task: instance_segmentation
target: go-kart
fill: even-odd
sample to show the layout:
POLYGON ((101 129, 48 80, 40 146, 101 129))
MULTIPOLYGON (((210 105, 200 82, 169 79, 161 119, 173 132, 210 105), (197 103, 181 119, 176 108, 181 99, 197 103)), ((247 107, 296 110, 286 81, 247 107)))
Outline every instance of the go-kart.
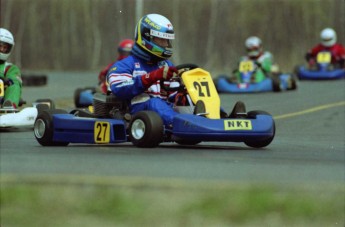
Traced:
POLYGON ((316 64, 312 67, 298 66, 295 68, 295 72, 297 76, 300 80, 326 80, 341 79, 345 78, 345 69, 343 69, 333 64, 331 64, 331 53, 326 51, 326 52, 319 52, 316 58, 316 64))
MULTIPOLYGON (((12 106, 8 107, 4 107, 0 104, 0 128, 7 128, 28 127, 33 127, 36 118, 39 112, 45 109, 54 108, 54 104, 52 100, 48 99, 39 99, 32 103, 32 107, 19 108, 15 108, 12 106)), ((2 103, 4 98, 5 88, 3 80, 0 79, 0 103, 2 103)), ((25 100, 21 99, 18 106, 21 107, 26 104, 25 100)))
POLYGON ((129 142, 138 147, 155 147, 164 142, 174 142, 184 145, 194 145, 204 141, 243 142, 250 147, 259 148, 267 146, 271 143, 275 135, 275 124, 271 115, 264 111, 246 111, 243 102, 237 102, 229 116, 221 110, 219 97, 210 74, 206 71, 192 64, 187 64, 176 67, 181 69, 178 90, 185 93, 189 104, 175 106, 175 110, 179 113, 174 117, 172 127, 165 127, 161 118, 155 111, 141 111, 131 116, 126 102, 119 99, 113 95, 95 94, 93 102, 94 112, 92 113, 82 109, 77 109, 70 112, 58 109, 41 111, 34 124, 34 135, 40 145, 44 146, 66 146, 70 143, 80 143, 101 144, 129 142))
POLYGON ((296 90, 297 86, 296 80, 292 74, 281 73, 277 74, 272 74, 272 76, 266 78, 258 82, 252 82, 258 72, 259 69, 252 60, 246 60, 240 62, 238 71, 239 75, 238 79, 236 76, 230 77, 226 75, 220 75, 215 81, 216 87, 219 93, 244 93, 267 92, 277 92, 287 90, 296 90))

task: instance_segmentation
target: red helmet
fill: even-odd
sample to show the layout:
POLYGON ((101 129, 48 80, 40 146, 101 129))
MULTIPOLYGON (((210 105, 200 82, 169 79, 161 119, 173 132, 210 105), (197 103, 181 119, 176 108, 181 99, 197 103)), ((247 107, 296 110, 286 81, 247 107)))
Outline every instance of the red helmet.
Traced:
POLYGON ((121 59, 126 57, 130 54, 134 44, 134 41, 130 39, 125 39, 123 40, 119 43, 118 50, 120 56, 119 57, 120 59, 121 57, 121 59))

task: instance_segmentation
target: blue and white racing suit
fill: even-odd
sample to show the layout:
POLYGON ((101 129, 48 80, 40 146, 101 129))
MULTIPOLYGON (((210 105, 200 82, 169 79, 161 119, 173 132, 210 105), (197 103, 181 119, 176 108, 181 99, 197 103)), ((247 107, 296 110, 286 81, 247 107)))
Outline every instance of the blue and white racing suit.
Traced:
POLYGON ((146 110, 156 111, 162 119, 165 126, 170 127, 172 124, 174 116, 177 114, 173 109, 173 104, 168 102, 168 94, 160 86, 160 81, 156 82, 147 89, 143 86, 141 77, 146 74, 158 69, 163 66, 172 66, 173 64, 168 60, 161 61, 155 64, 151 64, 144 60, 134 55, 132 55, 122 60, 115 62, 109 70, 107 75, 108 83, 112 93, 119 98, 125 100, 129 103, 131 114, 134 114, 139 111, 146 110))

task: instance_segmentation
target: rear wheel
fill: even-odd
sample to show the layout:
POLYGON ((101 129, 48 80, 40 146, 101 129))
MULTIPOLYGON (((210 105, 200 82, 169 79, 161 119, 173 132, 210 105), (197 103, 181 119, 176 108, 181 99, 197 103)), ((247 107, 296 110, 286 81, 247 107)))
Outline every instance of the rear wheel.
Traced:
MULTIPOLYGON (((255 148, 260 148, 268 146, 273 140, 275 135, 275 124, 273 121, 273 133, 271 137, 261 140, 257 140, 247 141, 243 142, 248 146, 255 148)), ((255 119, 257 115, 267 115, 271 116, 270 114, 265 111, 262 111, 259 110, 255 111, 251 111, 247 113, 248 118, 250 118, 255 119)))
POLYGON ((54 114, 63 114, 68 113, 64 110, 58 109, 51 109, 49 110, 45 110, 39 113, 35 121, 34 126, 34 133, 35 137, 39 144, 43 146, 67 146, 69 142, 57 142, 53 141, 54 132, 53 117, 54 114))
POLYGON ((43 110, 54 109, 55 109, 55 102, 54 104, 53 100, 49 99, 38 99, 34 102, 36 103, 36 107, 38 111, 38 113, 42 112, 43 110))
POLYGON ((280 92, 281 90, 280 84, 281 82, 279 77, 273 76, 272 79, 272 83, 273 91, 276 92, 280 92))
POLYGON ((134 146, 148 148, 153 147, 157 147, 163 140, 164 131, 163 122, 160 116, 156 112, 152 111, 140 111, 133 116, 131 121, 129 125, 129 137, 134 146))

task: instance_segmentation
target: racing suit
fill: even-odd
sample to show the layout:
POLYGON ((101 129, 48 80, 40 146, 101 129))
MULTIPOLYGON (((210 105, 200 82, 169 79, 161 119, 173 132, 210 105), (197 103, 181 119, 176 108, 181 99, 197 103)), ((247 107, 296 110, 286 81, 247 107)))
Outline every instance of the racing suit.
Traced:
POLYGON ((331 63, 334 64, 340 64, 338 65, 342 68, 345 68, 345 47, 342 45, 338 43, 337 43, 330 47, 327 47, 321 44, 319 44, 312 48, 306 55, 306 59, 309 63, 311 65, 315 64, 316 60, 315 60, 318 53, 324 51, 332 52, 331 53, 331 63))
POLYGON ((134 55, 130 55, 130 56, 120 61, 115 62, 111 67, 107 75, 107 79, 111 90, 114 95, 128 102, 130 109, 132 115, 139 111, 146 110, 151 110, 157 112, 162 119, 165 126, 167 127, 171 127, 174 116, 178 113, 173 110, 173 104, 168 102, 168 93, 160 87, 160 81, 157 81, 146 89, 142 81, 141 77, 164 66, 174 66, 169 60, 163 60, 156 63, 152 63, 145 60, 134 55))
POLYGON ((7 62, 1 62, 0 65, 0 77, 4 82, 4 84, 6 88, 4 92, 4 95, 3 100, 0 100, 1 104, 6 100, 10 100, 15 106, 13 107, 18 107, 21 96, 22 81, 21 77, 21 73, 18 67, 17 66, 7 62))
POLYGON ((108 89, 107 83, 106 80, 106 76, 109 70, 113 64, 117 61, 119 61, 127 57, 128 56, 123 55, 119 55, 119 56, 116 61, 109 64, 100 72, 98 78, 101 92, 105 94, 107 93, 108 89))

